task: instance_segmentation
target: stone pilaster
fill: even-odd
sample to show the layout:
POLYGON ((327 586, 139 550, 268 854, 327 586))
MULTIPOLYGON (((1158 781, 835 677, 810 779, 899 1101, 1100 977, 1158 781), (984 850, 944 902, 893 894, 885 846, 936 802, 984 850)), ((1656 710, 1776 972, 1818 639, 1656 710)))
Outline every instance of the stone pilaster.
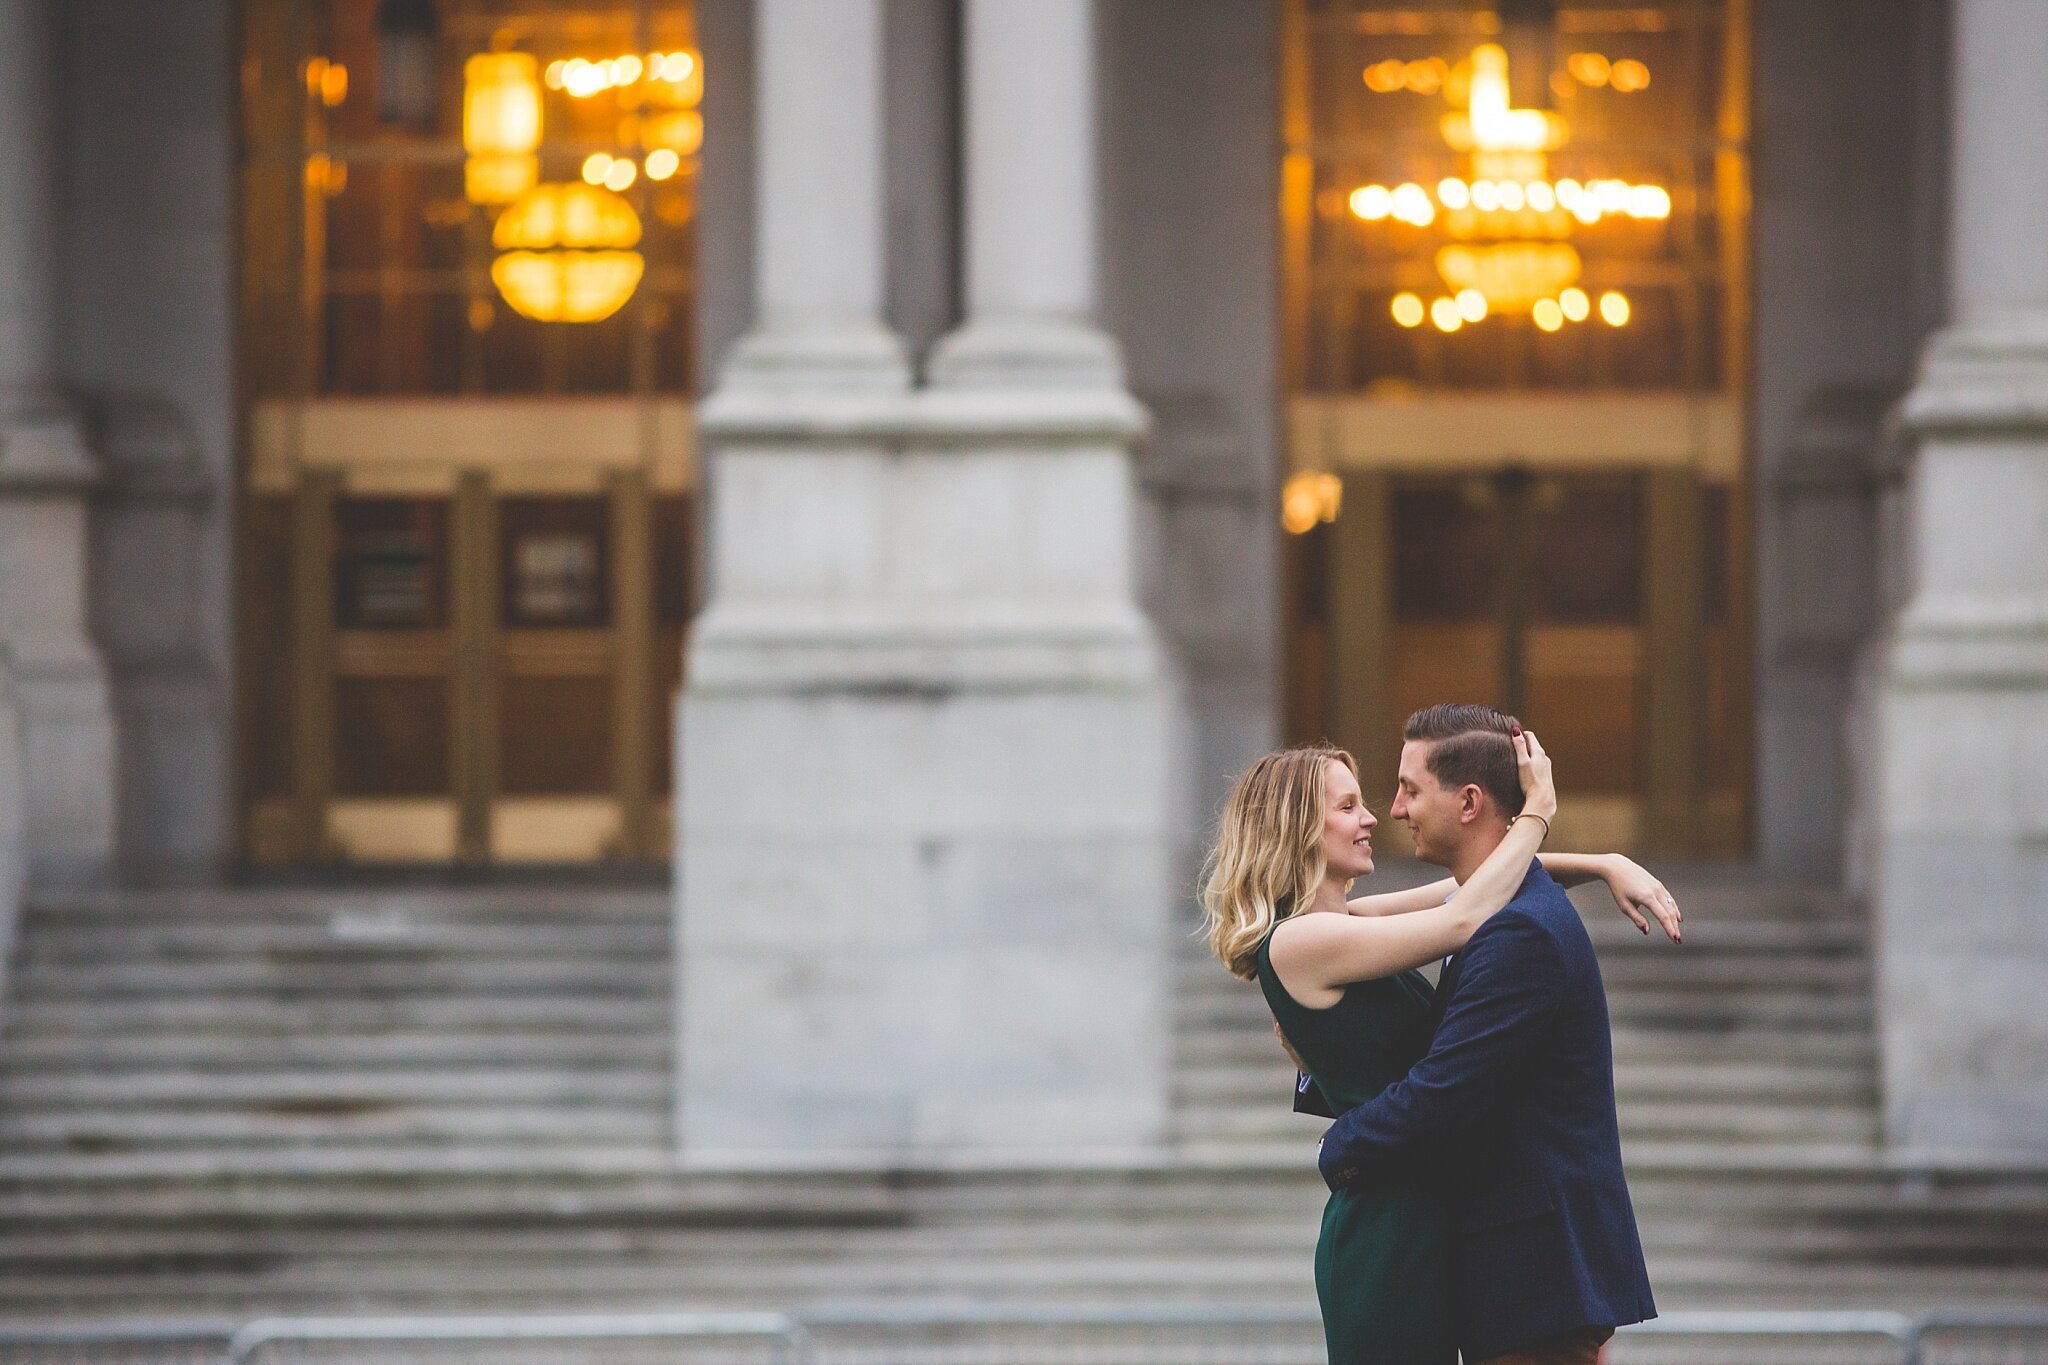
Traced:
MULTIPOLYGON (((968 232, 975 316, 933 359, 931 387, 913 391, 885 361, 894 341, 880 323, 879 112, 873 2, 761 0, 758 65, 764 111, 801 72, 800 104, 842 144, 828 157, 777 156, 779 134, 800 149, 826 129, 761 123, 758 321, 702 410, 710 477, 711 599, 692 631, 679 731, 679 1148, 689 1164, 890 1166, 1132 1160, 1165 1139, 1168 840, 1174 820, 1168 671, 1135 598, 1129 449, 1144 415, 1122 387, 1113 344, 1090 324, 1093 171, 1042 186, 1068 202, 1051 219, 1080 234, 1052 259, 1008 264, 1061 282, 1063 293, 1003 295, 984 212, 968 232), (829 279, 805 234, 837 233, 849 217, 857 225, 832 245, 829 279), (834 25, 792 17, 824 8, 834 25)), ((1054 83, 1022 106, 968 96, 1002 118, 1027 118, 1078 89, 1080 128, 1091 128, 1088 30, 1007 53, 1054 83)), ((969 204, 1011 175, 1013 158, 969 114, 969 204)), ((968 88, 996 57, 986 25, 970 34, 968 88)))
POLYGON ((99 475, 76 416, 61 394, 57 377, 53 94, 49 78, 55 59, 47 0, 0 0, 0 644, 11 657, 20 720, 29 872, 36 881, 88 878, 104 874, 114 856, 114 730, 104 665, 87 629, 88 497, 99 475))
POLYGON ((2048 216, 2048 105, 2037 76, 2048 55, 2048 10, 2024 0, 1957 0, 1955 22, 1952 324, 1929 344, 1902 419, 1916 443, 1904 496, 1905 602, 1875 655, 1872 862, 1887 1138, 1899 1159, 1941 1165, 2048 1158, 2048 914, 2048 514, 2048 258, 2040 250, 2040 225, 2048 216))

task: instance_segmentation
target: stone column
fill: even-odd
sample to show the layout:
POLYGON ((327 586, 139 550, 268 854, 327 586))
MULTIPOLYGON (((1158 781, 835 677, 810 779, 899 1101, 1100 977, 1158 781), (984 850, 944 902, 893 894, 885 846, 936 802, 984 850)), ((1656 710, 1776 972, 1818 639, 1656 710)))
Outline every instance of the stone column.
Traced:
POLYGON ((48 0, 0 0, 0 644, 11 654, 21 731, 27 858, 33 880, 85 879, 105 873, 114 854, 114 730, 103 662, 87 631, 87 500, 98 475, 76 418, 59 391, 56 342, 58 270, 54 184, 58 143, 50 74, 57 61, 48 0))
POLYGON ((1122 387, 1119 350, 1097 324, 1098 260, 1095 17, 1093 0, 1037 0, 1025 6, 1002 0, 967 0, 964 10, 965 207, 967 324, 939 344, 930 374, 936 386, 1122 387))
POLYGON ((901 344, 880 319, 885 278, 884 223, 882 0, 758 0, 755 18, 756 324, 736 349, 720 384, 730 398, 793 386, 809 392, 846 387, 901 391, 910 380, 901 344))
POLYGON ((1092 175, 1029 182, 1062 204, 1028 211, 1073 239, 1041 258, 988 214, 1021 194, 1016 159, 1044 167, 1090 139, 1009 145, 984 126, 991 117, 1048 125, 1046 106, 1090 126, 1087 5, 1048 4, 1054 23, 998 56, 989 15, 1033 6, 976 6, 967 83, 1001 59, 1026 65, 1032 78, 970 95, 970 200, 994 194, 969 233, 976 316, 940 348, 931 389, 909 390, 883 360, 893 342, 877 321, 881 235, 867 228, 880 191, 875 0, 759 0, 761 108, 792 102, 827 129, 761 123, 760 318, 700 414, 709 454, 711 597, 693 630, 679 726, 678 1143, 686 1164, 877 1167, 1134 1160, 1165 1140, 1169 833, 1179 822, 1171 797, 1168 671, 1134 596, 1129 456, 1143 414, 1119 384, 1114 346, 1091 326, 1092 175), (775 137, 838 139, 838 151, 816 160, 773 152, 775 137), (855 216, 822 273, 804 234, 837 233, 855 216))
POLYGON ((2048 59, 2048 9, 2031 0, 1956 0, 1954 18, 1951 324, 1930 342, 1902 417, 1916 444, 1904 499, 1906 601, 1876 653, 1872 846, 1887 1139, 1900 1159, 1941 1165, 2048 1157, 2048 897, 2048 537, 2048 254, 2041 250, 2041 224, 2048 219, 2048 95, 2038 77, 2048 59))

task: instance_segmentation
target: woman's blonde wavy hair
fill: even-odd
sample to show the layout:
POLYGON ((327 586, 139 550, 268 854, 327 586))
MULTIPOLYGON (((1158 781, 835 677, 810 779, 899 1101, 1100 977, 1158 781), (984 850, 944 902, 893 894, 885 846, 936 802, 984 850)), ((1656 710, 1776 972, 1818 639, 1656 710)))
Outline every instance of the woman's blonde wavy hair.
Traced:
POLYGON ((1357 777, 1357 764, 1348 752, 1326 745, 1310 745, 1272 752, 1258 760, 1236 781, 1222 813, 1217 840, 1205 863, 1201 893, 1209 947, 1235 975, 1249 980, 1256 975, 1256 948, 1273 927, 1308 903, 1328 871, 1322 845, 1327 765, 1338 762, 1357 777))

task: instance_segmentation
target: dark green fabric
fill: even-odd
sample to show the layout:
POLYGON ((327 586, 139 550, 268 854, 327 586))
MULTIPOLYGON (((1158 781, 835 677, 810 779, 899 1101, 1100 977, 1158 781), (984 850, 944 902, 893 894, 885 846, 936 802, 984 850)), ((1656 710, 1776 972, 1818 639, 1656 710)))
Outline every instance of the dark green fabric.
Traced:
MULTIPOLYGON (((1456 1354, 1451 1319, 1450 1218, 1446 1200, 1431 1181, 1411 1179, 1350 1187, 1331 1196, 1325 1210, 1314 1265, 1330 1365, 1454 1365, 1456 1354)), ((1332 1106, 1341 1112, 1368 1099, 1401 1078, 1429 1047, 1432 988, 1415 970, 1348 986, 1338 1004, 1315 1010, 1295 1002, 1275 975, 1269 957, 1270 934, 1257 951, 1257 977, 1275 1020, 1332 1106)))

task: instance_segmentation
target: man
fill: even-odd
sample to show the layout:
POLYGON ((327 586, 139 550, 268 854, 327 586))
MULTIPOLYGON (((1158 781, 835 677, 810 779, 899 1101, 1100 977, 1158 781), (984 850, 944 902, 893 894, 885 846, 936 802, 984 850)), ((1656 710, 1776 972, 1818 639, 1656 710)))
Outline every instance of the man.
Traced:
MULTIPOLYGON (((1368 1170, 1408 1170, 1435 1153, 1454 1194, 1458 1220, 1454 1274, 1461 1353, 1473 1365, 1592 1365, 1615 1327, 1656 1316, 1621 1161, 1606 1000, 1598 964, 1582 923, 1559 884, 1534 864, 1514 900, 1485 923, 1447 963, 1437 990, 1434 1035, 1429 1051, 1400 1082, 1338 1119, 1322 1142, 1320 1169, 1334 1190, 1368 1170)), ((1461 884, 1502 840, 1522 804, 1511 737, 1517 723, 1487 707, 1445 704, 1418 711, 1406 723, 1393 816, 1408 825, 1418 857, 1446 867, 1461 884)))

